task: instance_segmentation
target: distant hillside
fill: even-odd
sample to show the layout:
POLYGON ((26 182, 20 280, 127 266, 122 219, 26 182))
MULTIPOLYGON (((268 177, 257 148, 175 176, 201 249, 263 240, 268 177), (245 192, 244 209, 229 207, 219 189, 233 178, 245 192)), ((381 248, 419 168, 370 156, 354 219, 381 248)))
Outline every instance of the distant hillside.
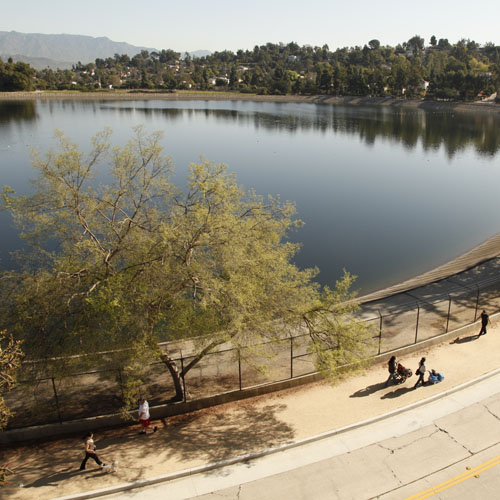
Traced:
POLYGON ((32 67, 39 70, 47 68, 50 68, 54 70, 59 69, 71 69, 74 63, 75 62, 69 61, 60 61, 43 57, 32 57, 26 56, 19 54, 0 54, 0 58, 2 58, 5 62, 10 56, 15 62, 19 62, 17 61, 28 63, 32 67))
POLYGON ((95 38, 90 36, 61 34, 53 35, 0 31, 0 56, 3 60, 11 56, 15 60, 27 62, 40 69, 47 66, 65 68, 79 61, 85 64, 90 62, 94 62, 96 58, 103 58, 112 57, 116 54, 126 54, 131 57, 143 50, 153 51, 157 49, 151 48, 134 46, 124 42, 115 42, 106 37, 95 38))

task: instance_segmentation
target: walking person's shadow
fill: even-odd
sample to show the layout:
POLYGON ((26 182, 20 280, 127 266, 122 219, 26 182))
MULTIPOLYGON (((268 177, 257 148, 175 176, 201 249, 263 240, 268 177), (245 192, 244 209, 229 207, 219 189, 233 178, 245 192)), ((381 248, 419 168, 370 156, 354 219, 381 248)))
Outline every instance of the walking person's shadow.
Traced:
POLYGON ((403 386, 405 387, 400 387, 397 389, 391 392, 389 392, 380 397, 382 398, 380 399, 392 399, 403 395, 409 392, 414 390, 412 386, 403 386))
POLYGON ((103 471, 99 468, 90 468, 83 470, 76 470, 73 468, 67 468, 67 469, 52 473, 51 473, 36 480, 31 483, 23 485, 25 489, 26 488, 48 486, 57 486, 59 482, 69 479, 75 476, 79 476, 85 474, 91 474, 94 478, 97 474, 103 474, 103 471))
POLYGON ((359 390, 350 395, 349 397, 353 398, 358 397, 365 397, 385 388, 385 382, 381 382, 374 384, 370 385, 365 388, 359 390))
POLYGON ((472 336, 464 337, 458 337, 449 343, 452 344, 460 344, 470 342, 479 338, 479 336, 477 335, 470 335, 472 336))

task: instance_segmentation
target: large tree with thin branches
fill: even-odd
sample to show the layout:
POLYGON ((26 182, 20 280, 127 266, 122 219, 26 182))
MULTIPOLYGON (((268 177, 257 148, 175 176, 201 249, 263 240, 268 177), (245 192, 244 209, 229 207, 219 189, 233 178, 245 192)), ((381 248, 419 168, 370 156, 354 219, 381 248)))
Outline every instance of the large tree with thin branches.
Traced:
POLYGON ((264 198, 251 191, 245 192, 224 166, 205 162, 191 165, 186 189, 180 189, 170 182, 171 161, 163 156, 159 132, 148 136, 138 127, 132 140, 122 147, 111 147, 107 130, 94 137, 90 153, 84 155, 75 144, 57 132, 58 148, 44 155, 35 154, 33 165, 38 172, 32 196, 18 196, 9 188, 4 188, 3 205, 11 213, 30 249, 22 256, 20 270, 4 272, 0 281, 4 300, 0 308, 0 318, 23 342, 28 358, 47 361, 29 365, 46 371, 48 363, 61 374, 67 373, 69 365, 87 359, 89 363, 98 363, 96 353, 106 351, 105 363, 118 363, 129 375, 128 395, 132 397, 140 382, 139 369, 155 359, 161 360, 172 376, 176 400, 183 396, 183 378, 203 357, 225 342, 238 347, 281 338, 291 333, 307 332, 319 369, 330 375, 336 367, 362 360, 369 342, 367 329, 353 317, 357 307, 350 289, 353 278, 346 272, 332 292, 314 283, 315 269, 300 270, 292 261, 299 246, 286 240, 288 233, 302 222, 294 219, 294 205, 271 196, 264 198), (177 366, 167 346, 159 341, 189 340, 196 352, 190 363, 183 367, 177 366), (104 177, 112 180, 106 185, 99 183, 99 169, 105 165, 104 177))

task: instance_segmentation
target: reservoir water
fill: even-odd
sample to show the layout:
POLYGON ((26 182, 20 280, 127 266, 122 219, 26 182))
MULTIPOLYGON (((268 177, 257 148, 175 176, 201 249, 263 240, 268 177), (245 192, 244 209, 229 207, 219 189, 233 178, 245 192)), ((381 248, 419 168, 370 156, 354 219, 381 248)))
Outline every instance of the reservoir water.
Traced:
MULTIPOLYGON (((295 202, 299 218, 306 224, 290 238, 303 244, 295 262, 302 267, 320 267, 319 282, 333 285, 344 268, 358 276, 356 288, 365 293, 393 284, 431 269, 470 249, 500 231, 500 112, 461 112, 451 109, 429 110, 375 106, 345 106, 237 101, 80 101, 76 100, 0 101, 0 186, 9 185, 20 193, 29 193, 34 174, 30 161, 30 148, 44 152, 54 145, 54 129, 60 129, 86 151, 94 134, 107 126, 113 129, 113 143, 122 144, 132 136, 132 126, 143 125, 147 131, 162 130, 164 148, 175 164, 174 182, 184 184, 189 164, 202 157, 214 162, 227 164, 230 172, 236 172, 238 183, 263 195, 270 193, 295 202)), ((22 245, 7 213, 0 213, 0 268, 14 265, 8 254, 22 245)))

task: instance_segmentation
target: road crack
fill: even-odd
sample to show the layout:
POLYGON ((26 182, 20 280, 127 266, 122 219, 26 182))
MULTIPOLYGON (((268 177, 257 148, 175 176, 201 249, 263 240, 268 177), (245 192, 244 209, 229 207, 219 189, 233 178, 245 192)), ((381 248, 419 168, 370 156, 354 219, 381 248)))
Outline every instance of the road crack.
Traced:
POLYGON ((444 433, 453 441, 466 450, 469 455, 474 455, 474 452, 467 448, 464 444, 460 442, 452 435, 445 429, 440 427, 435 423, 434 422, 435 427, 440 431, 444 433))
POLYGON ((483 404, 480 406, 483 406, 488 412, 490 414, 494 417, 496 418, 494 419, 500 420, 500 417, 496 414, 490 410, 490 409, 487 405, 483 404))
POLYGON ((412 440, 405 443, 400 446, 393 448, 392 448, 388 446, 380 444, 382 443, 377 443, 378 446, 385 450, 389 451, 393 453, 397 451, 402 450, 416 443, 417 443, 423 439, 431 438, 433 435, 439 432, 439 429, 432 429, 432 427, 427 435, 419 435, 415 437, 416 438, 412 440))

